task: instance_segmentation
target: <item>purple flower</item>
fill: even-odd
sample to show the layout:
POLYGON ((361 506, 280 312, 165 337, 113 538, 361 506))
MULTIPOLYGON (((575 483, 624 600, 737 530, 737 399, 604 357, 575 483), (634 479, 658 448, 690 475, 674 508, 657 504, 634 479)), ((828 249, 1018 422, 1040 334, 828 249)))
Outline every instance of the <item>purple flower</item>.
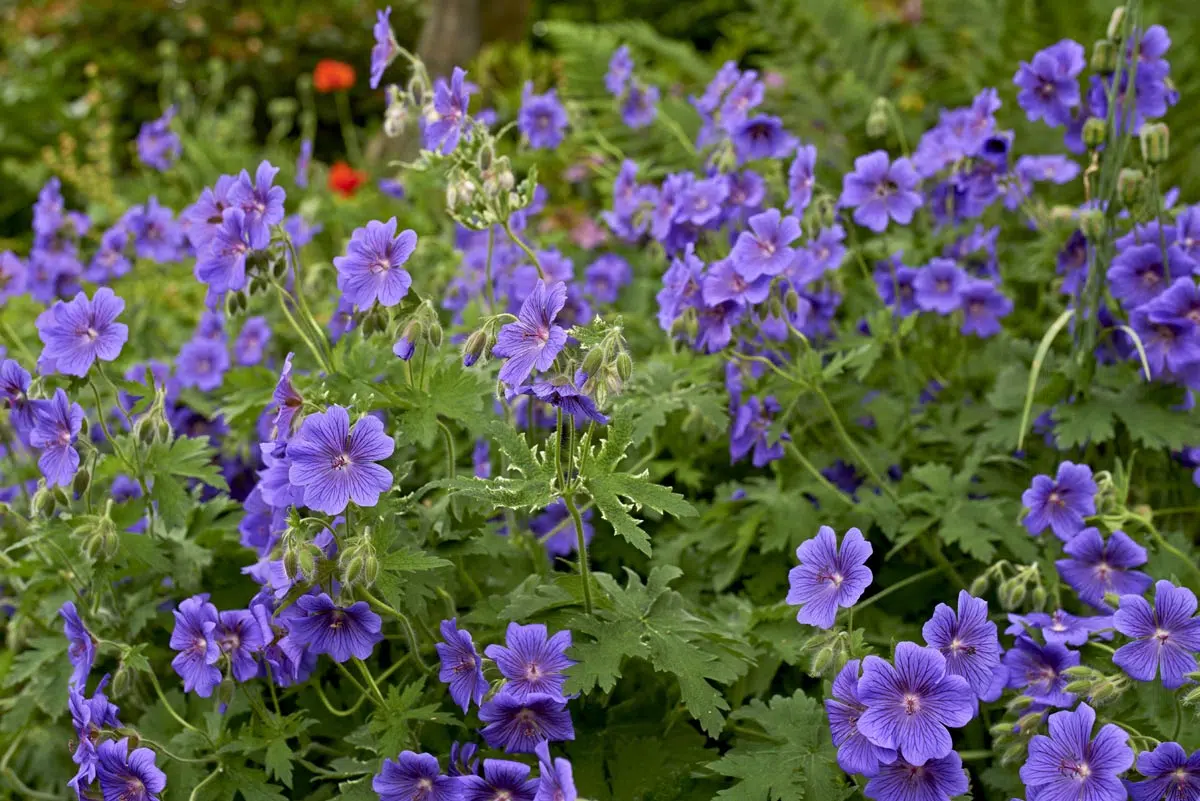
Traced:
POLYGON ((169 129, 170 124, 176 112, 175 106, 170 106, 160 118, 145 123, 141 126, 136 142, 139 160, 144 164, 159 171, 167 171, 179 157, 181 150, 181 142, 179 136, 169 129))
POLYGON ((922 633, 928 646, 938 650, 945 658, 947 672, 965 678, 975 695, 985 701, 995 701, 1003 689, 1006 675, 1001 668, 1001 651, 996 624, 988 619, 988 605, 986 601, 973 597, 963 589, 959 594, 957 613, 945 604, 938 604, 931 619, 923 625, 922 633))
POLYGON ((176 374, 181 387, 195 387, 205 392, 212 391, 221 385, 225 373, 230 367, 229 356, 225 345, 222 341, 197 337, 186 343, 181 349, 176 361, 176 374))
POLYGON ((962 287, 959 293, 961 305, 964 315, 960 332, 964 334, 973 334, 982 338, 990 337, 1000 332, 1002 328, 999 319, 1008 315, 1013 309, 1013 302, 995 287, 993 281, 983 280, 971 280, 962 287))
MULTIPOLYGON (((1158 378, 1167 373, 1181 374, 1200 361, 1200 328, 1189 319, 1168 318, 1152 320, 1153 308, 1168 295, 1164 293, 1148 303, 1133 310, 1130 315, 1130 325, 1140 338, 1151 375, 1158 378)), ((1192 278, 1183 278, 1178 280, 1174 286, 1184 282, 1192 285, 1192 278)))
POLYGON ((657 106, 660 96, 659 89, 654 86, 643 86, 635 82, 630 87, 621 106, 620 110, 623 122, 632 129, 644 128, 653 122, 657 114, 657 106))
POLYGON ((286 357, 277 383, 272 396, 276 409, 273 424, 276 442, 284 442, 291 438, 295 426, 295 419, 303 405, 304 399, 294 387, 291 378, 293 353, 289 352, 286 357))
POLYGON ((334 404, 326 412, 307 415, 296 435, 289 444, 287 453, 291 463, 288 475, 291 484, 304 488, 304 504, 312 509, 330 514, 340 514, 352 499, 359 507, 371 507, 377 503, 379 495, 391 488, 392 476, 387 469, 375 463, 391 456, 394 450, 394 441, 384 431, 383 423, 374 416, 364 416, 351 428, 347 409, 334 404))
POLYGON ((788 183, 789 197, 786 207, 801 216, 807 208, 811 200, 815 178, 815 170, 817 154, 816 146, 811 145, 802 145, 797 150, 796 155, 790 166, 788 174, 788 183))
POLYGON ((181 213, 181 217, 187 228, 187 237, 198 253, 210 241, 222 224, 224 211, 230 207, 229 195, 237 180, 235 176, 221 175, 213 187, 203 189, 197 202, 181 213))
MULTIPOLYGON (((1093 633, 1112 628, 1113 620, 1111 615, 1087 617, 1078 617, 1060 609, 1050 614, 1033 612, 1023 615, 1009 614, 1009 619, 1012 624, 1005 632, 1011 635, 1019 635, 1024 633, 1027 627, 1039 629, 1047 644, 1056 644, 1082 646, 1088 641, 1093 633)), ((1105 635, 1101 634, 1100 639, 1113 639, 1110 631, 1105 635)))
POLYGON ((1060 644, 1048 644, 1043 647, 1024 635, 1017 637, 1013 648, 1005 652, 1003 662, 1008 672, 1008 688, 1021 689, 1037 703, 1051 706, 1068 707, 1074 703, 1075 696, 1064 691, 1069 680, 1064 671, 1080 664, 1080 655, 1060 644))
POLYGON ((242 208, 228 208, 223 212, 222 221, 196 262, 194 270, 196 278, 207 285, 211 293, 216 294, 243 289, 246 285, 246 260, 251 251, 263 249, 268 244, 269 234, 259 227, 253 227, 242 208))
POLYGON ((447 774, 453 777, 469 775, 479 775, 479 759, 475 756, 479 748, 473 743, 461 743, 456 740, 451 744, 447 774))
MULTIPOLYGON (((569 555, 577 550, 578 544, 577 532, 573 522, 570 518, 565 502, 560 498, 545 509, 528 523, 530 530, 544 546, 550 558, 569 555)), ((591 507, 581 511, 581 519, 585 544, 589 544, 594 536, 594 528, 591 523, 593 514, 591 507)))
POLYGON ((609 423, 609 418, 596 408, 594 400, 580 388, 587 382, 587 375, 578 370, 573 380, 566 376, 557 376, 549 380, 538 381, 529 388, 529 392, 543 402, 575 417, 578 424, 587 419, 603 425, 609 423))
POLYGON ((251 241, 268 241, 270 237, 270 227, 283 221, 286 192, 282 187, 272 185, 279 170, 264 159, 258 166, 253 182, 247 172, 243 170, 229 192, 229 201, 232 206, 240 208, 244 213, 244 225, 250 235, 251 241))
POLYGON ((729 182, 722 174, 711 178, 695 181, 680 194, 675 221, 681 223, 690 223, 697 226, 705 226, 719 219, 722 212, 722 206, 729 194, 729 182))
POLYGON ((908 316, 918 311, 915 295, 914 282, 920 271, 902 264, 900 254, 896 254, 886 261, 878 262, 873 275, 877 290, 885 305, 893 307, 898 316, 908 316))
POLYGON ((618 299, 620 289, 632 282, 633 274, 630 265, 623 257, 612 253, 602 255, 585 269, 585 291, 596 301, 602 303, 615 303, 618 299))
POLYGON ((1126 798, 1126 791, 1118 776, 1133 765, 1134 753, 1128 742, 1128 734, 1113 723, 1104 725, 1093 741, 1092 736, 1096 716, 1093 708, 1082 702, 1075 711, 1061 711, 1050 715, 1048 721, 1049 735, 1035 735, 1030 742, 1028 759, 1019 772, 1026 789, 1028 801, 1058 801, 1062 799, 1086 799, 1090 801, 1121 801, 1126 798))
POLYGON ((920 194, 914 190, 920 180, 909 159, 902 157, 890 163, 886 151, 879 150, 855 159, 855 170, 843 177, 843 192, 839 201, 839 205, 855 208, 853 218, 855 222, 876 232, 883 232, 887 227, 889 218, 902 225, 907 225, 922 202, 920 194))
POLYGON ((801 235, 799 220, 792 216, 783 217, 778 209, 771 209, 750 217, 748 223, 751 230, 740 233, 729 257, 744 279, 754 280, 762 276, 776 276, 785 271, 795 256, 795 250, 789 245, 801 235))
POLYGON ((97 744, 103 728, 114 728, 122 725, 118 717, 119 710, 102 692, 109 679, 106 675, 100 682, 92 698, 84 698, 79 686, 70 686, 68 693, 68 705, 76 735, 77 745, 72 758, 79 767, 75 776, 68 784, 80 798, 84 798, 83 792, 95 781, 98 764, 97 744))
POLYGON ((85 413, 80 405, 69 401, 63 389, 58 388, 50 401, 40 402, 34 407, 34 423, 29 437, 30 445, 43 451, 37 463, 49 486, 69 486, 79 466, 80 459, 74 444, 81 428, 85 413))
POLYGON ((1176 689, 1184 684, 1186 674, 1196 671, 1197 661, 1194 654, 1200 650, 1200 618, 1194 617, 1197 607, 1197 599, 1194 593, 1185 587, 1176 587, 1168 581, 1158 581, 1155 585, 1155 601, 1153 609, 1141 595, 1127 594, 1121 596, 1119 608, 1113 617, 1114 628, 1135 641, 1118 648, 1112 662, 1138 681, 1151 681, 1160 673, 1165 688, 1176 689))
POLYGON ((860 660, 855 659, 847 662, 835 678, 832 687, 832 697, 824 702, 834 745, 838 747, 837 759, 839 767, 848 773, 873 777, 879 772, 881 764, 885 765, 894 762, 897 757, 895 750, 875 745, 859 732, 856 724, 867 708, 860 700, 858 692, 860 660))
POLYGON ((1183 747, 1175 742, 1162 742, 1152 751, 1143 751, 1137 754, 1137 771, 1147 779, 1140 782, 1123 781, 1132 801, 1159 801, 1165 797, 1167 801, 1197 801, 1200 797, 1200 749, 1189 757, 1183 747))
POLYGON ((541 624, 520 625, 512 621, 506 629, 505 646, 489 645, 484 652, 495 664, 507 681, 503 692, 519 700, 531 695, 545 695, 561 698, 565 677, 562 671, 576 663, 564 654, 572 643, 571 631, 567 630, 560 631, 549 637, 546 626, 541 624))
POLYGON ((49 179, 39 191, 37 200, 33 207, 33 229, 35 234, 42 236, 51 236, 58 232, 64 221, 65 204, 61 192, 61 180, 55 176, 49 179))
POLYGON ((914 298, 916 306, 923 311, 935 312, 944 316, 958 310, 962 304, 961 292, 969 280, 965 272, 952 260, 934 257, 928 265, 918 271, 913 281, 914 298))
POLYGON ((256 365, 262 361, 266 345, 269 341, 271 336, 270 325, 264 316, 253 316, 246 320, 234 344, 235 359, 239 365, 246 366, 256 365))
POLYGON ((1032 62, 1021 62, 1013 81, 1020 89, 1017 100, 1021 108, 1025 110, 1030 121, 1042 119, 1051 127, 1067 125, 1071 120, 1071 109, 1080 104, 1078 77, 1085 65, 1083 46, 1069 39, 1065 39, 1036 53, 1032 62))
POLYGON ((336 606, 328 594, 322 593, 318 595, 301 595, 295 604, 305 615, 288 621, 289 636, 298 643, 306 645, 316 654, 329 654, 334 661, 341 663, 351 658, 366 659, 371 655, 375 645, 383 639, 381 632, 381 618, 371 610, 366 602, 358 601, 345 608, 336 606))
POLYGON ((400 51, 390 24, 391 6, 377 12, 377 20, 373 27, 373 33, 375 42, 370 52, 370 89, 377 89, 386 69, 400 51))
POLYGON ((715 305, 728 301, 732 301, 744 305, 756 305, 765 301, 770 293, 772 276, 763 274, 752 281, 745 279, 736 266, 732 258, 727 258, 714 263, 705 275, 702 286, 702 298, 707 305, 715 305))
MULTIPOLYGON (((846 532, 839 552, 836 534, 830 526, 822 526, 817 535, 801 544, 796 552, 801 564, 791 569, 788 574, 789 590, 785 602, 790 605, 803 605, 797 615, 798 622, 826 629, 833 627, 838 607, 849 608, 855 604, 872 581, 873 573, 865 564, 873 550, 858 528, 851 528, 846 532)), ((894 747, 885 743, 876 743, 885 747, 894 747)))
POLYGON ((116 296, 110 288, 99 288, 90 301, 82 291, 69 302, 59 301, 39 315, 36 321, 39 336, 44 345, 39 361, 39 369, 45 366, 49 371, 83 377, 96 360, 113 361, 118 357, 128 337, 128 327, 115 321, 125 307, 124 300, 116 296))
POLYGON ((539 761, 539 780, 537 793, 534 801, 576 801, 577 797, 571 762, 564 758, 551 759, 548 742, 543 742, 534 749, 539 761))
POLYGON ((480 704, 488 688, 482 669, 482 659, 477 652, 470 633, 457 628, 456 618, 441 621, 440 628, 444 642, 434 644, 441 662, 439 680, 448 684, 452 700, 466 713, 472 703, 480 704))
POLYGON ((219 613, 218 624, 213 631, 213 637, 221 652, 229 658, 233 677, 240 682, 249 681, 258 675, 259 669, 254 655, 266 645, 266 639, 261 627, 250 610, 230 610, 219 613))
POLYGON ((534 692, 519 696, 507 687, 497 695, 483 703, 479 711, 480 720, 487 724, 481 732, 488 745, 493 748, 502 748, 509 753, 533 753, 538 744, 549 741, 574 740, 574 731, 566 700, 559 693, 549 694, 534 692))
POLYGON ((560 281, 547 288, 540 279, 522 305, 517 320, 502 327, 492 351, 493 355, 508 359, 499 372, 499 379, 511 387, 521 386, 535 369, 542 371, 549 369, 555 358, 565 345, 567 337, 566 331, 553 322, 566 303, 566 285, 560 281))
POLYGON ((1081 600, 1099 609, 1113 611, 1103 597, 1110 592, 1119 596, 1128 594, 1139 595, 1149 589, 1153 580, 1144 573, 1130 569, 1147 563, 1147 551, 1131 539, 1122 531, 1114 531, 1106 543, 1096 528, 1090 527, 1082 530, 1065 545, 1064 552, 1072 558, 1055 561, 1059 576, 1076 591, 1081 600))
POLYGON ((1022 521, 1032 535, 1039 536, 1048 526, 1063 542, 1069 542, 1085 525, 1084 518, 1096 513, 1095 500, 1097 486, 1092 477, 1091 467, 1064 460, 1059 466, 1054 480, 1046 475, 1035 476, 1030 488, 1022 494, 1022 503, 1030 511, 1022 521))
POLYGON ((415 347, 416 343, 407 336, 402 335, 393 345, 392 351, 394 355, 404 361, 409 361, 415 353, 415 347))
POLYGON ((868 781, 864 793, 869 798, 881 801, 948 801, 967 792, 969 784, 960 756, 952 751, 940 759, 932 759, 920 766, 911 764, 901 759, 881 767, 878 773, 868 781))
POLYGON ((122 218, 126 227, 134 238, 134 248, 137 256, 161 263, 168 263, 178 260, 181 255, 180 249, 183 245, 183 229, 174 221, 171 209, 161 206, 155 197, 151 197, 145 204, 131 207, 122 218))
POLYGON ((909 763, 920 766, 932 759, 940 759, 952 752, 952 741, 947 727, 963 727, 974 717, 976 705, 970 685, 961 677, 947 672, 945 658, 938 651, 909 642, 901 642, 895 647, 895 666, 876 656, 865 657, 858 693, 867 710, 858 721, 859 731, 874 744, 886 748, 894 748, 909 763))
POLYGON ((202 594, 183 600, 174 611, 175 626, 170 639, 170 647, 179 652, 172 662, 173 668, 183 680, 185 692, 195 691, 199 696, 207 698, 221 681, 221 671, 214 666, 219 659, 221 651, 213 635, 218 624, 218 613, 215 606, 208 602, 208 594, 202 594))
POLYGON ((775 460, 782 458, 784 450, 784 442, 791 439, 787 432, 781 432, 773 443, 770 429, 773 418, 780 410, 780 405, 773 396, 768 396, 760 400, 757 396, 752 396, 736 410, 730 433, 730 451, 731 463, 736 463, 752 453, 752 465, 761 468, 775 460))
POLYGON ((141 747, 130 750, 128 738, 104 741, 97 748, 97 775, 105 801, 159 801, 159 795, 166 786, 166 775, 155 765, 155 753, 149 748, 141 747))
POLYGON ((485 759, 483 765, 484 777, 471 774, 462 775, 459 780, 463 787, 462 801, 534 801, 538 785, 537 781, 528 778, 532 768, 522 763, 505 760, 485 759))
POLYGON ((780 118, 768 115, 757 115, 741 121, 732 132, 734 151, 740 164, 763 159, 775 159, 787 157, 797 144, 796 138, 787 133, 780 118))
POLYGON ((306 188, 309 182, 309 176, 308 176, 313 150, 313 143, 312 139, 306 137, 301 140, 300 147, 297 158, 295 170, 295 182, 297 187, 306 188))
POLYGON ((25 291, 27 272, 27 267, 17 256, 10 251, 2 251, 0 255, 0 306, 3 306, 6 300, 11 297, 16 297, 25 291))
POLYGON ((518 129, 533 149, 555 149, 563 140, 569 120, 566 111, 557 98, 556 90, 552 89, 543 94, 534 94, 532 81, 525 81, 522 92, 522 103, 517 117, 518 129))
POLYGON ((95 659, 95 642, 91 634, 83 623, 73 602, 67 601, 58 611, 64 622, 64 632, 69 644, 68 658, 75 669, 68 685, 81 691, 85 686, 95 659))
POLYGON ((438 78, 435 82, 432 109, 423 119, 423 144, 426 149, 439 151, 446 156, 455 150, 467 121, 470 93, 464 84, 466 72, 458 66, 453 68, 451 79, 448 84, 444 78, 438 78))
POLYGON ((347 255, 334 258, 334 265, 338 272, 338 286, 348 300, 361 308, 366 308, 377 300, 382 306, 389 307, 398 304, 407 294, 412 282, 411 276, 403 267, 417 247, 417 235, 411 230, 405 230, 396 236, 397 221, 393 216, 385 223, 370 221, 365 228, 356 228, 347 247, 347 255))
POLYGON ((608 65, 608 70, 605 76, 605 85, 607 90, 611 95, 619 97, 624 94, 627 83, 632 76, 634 67, 634 63, 627 45, 622 45, 613 52, 608 65))
POLYGON ((400 753, 397 761, 384 759, 380 772, 372 779, 372 787, 379 796, 380 801, 460 801, 463 792, 461 783, 451 777, 442 775, 437 758, 430 754, 406 750, 400 753))
POLYGON ((1175 279, 1189 275, 1191 271, 1189 261, 1175 245, 1169 246, 1167 252, 1167 265, 1164 264, 1160 245, 1156 243, 1131 246, 1117 254, 1107 272, 1110 292, 1127 308, 1132 309, 1147 303, 1162 294, 1175 279))

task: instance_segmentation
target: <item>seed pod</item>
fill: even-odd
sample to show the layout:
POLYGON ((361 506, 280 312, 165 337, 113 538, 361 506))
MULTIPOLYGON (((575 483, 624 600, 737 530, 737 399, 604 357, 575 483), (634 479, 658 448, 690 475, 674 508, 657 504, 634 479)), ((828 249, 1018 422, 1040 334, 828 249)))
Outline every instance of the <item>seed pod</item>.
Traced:
POLYGON ((273 279, 281 282, 286 278, 289 267, 288 261, 281 253, 278 257, 272 260, 270 272, 273 279))
POLYGON ((1169 157, 1169 127, 1164 123, 1158 122, 1143 125, 1139 137, 1143 160, 1148 164, 1156 166, 1166 162, 1169 157))
POLYGON ((783 318, 783 306, 781 298, 777 294, 773 294, 769 297, 768 304, 768 316, 776 318, 783 318))
POLYGON ((1118 174, 1117 183, 1118 194, 1123 205, 1128 208, 1135 206, 1141 198, 1145 182, 1145 177, 1141 170, 1130 168, 1122 168, 1118 174))
POLYGON ((596 375, 599 371, 603 364, 605 359, 605 354, 603 348, 595 347, 588 351, 583 361, 581 368, 584 373, 590 377, 596 375))
POLYGON ((1090 64, 1092 70, 1103 75, 1110 75, 1115 72, 1118 62, 1118 50, 1116 44, 1109 40, 1099 40, 1094 43, 1090 64))
POLYGON ((617 374, 623 382, 628 382, 632 374, 633 366, 633 361, 630 355, 625 351, 621 351, 618 355, 616 361, 616 366, 617 374))
POLYGON ((1092 151, 1104 144, 1107 136, 1107 125, 1104 119, 1095 117, 1091 117, 1084 122, 1083 128, 1081 134, 1082 139, 1086 147, 1092 151))
POLYGON ((112 695, 119 698, 127 694, 132 687, 133 683, 133 672, 123 661, 118 667, 113 677, 111 686, 112 690, 112 695))

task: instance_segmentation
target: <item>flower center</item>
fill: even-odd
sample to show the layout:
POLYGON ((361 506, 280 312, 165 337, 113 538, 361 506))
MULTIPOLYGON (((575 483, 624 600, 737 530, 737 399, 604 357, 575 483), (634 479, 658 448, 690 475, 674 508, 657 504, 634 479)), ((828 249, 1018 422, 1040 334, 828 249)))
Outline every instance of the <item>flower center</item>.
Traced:
POLYGON ((196 637, 193 644, 193 650, 203 652, 207 650, 207 640, 201 637, 196 637))
POLYGON ((550 333, 548 326, 540 325, 535 329, 534 336, 535 338, 541 346, 543 346, 548 343, 550 333))
POLYGON ((517 715, 517 723, 523 735, 527 737, 534 737, 538 734, 539 728, 534 713, 528 709, 523 709, 517 715))
POLYGON ((945 279, 940 279, 936 281, 936 287, 938 291, 943 293, 948 292, 950 288, 950 284, 949 280, 945 279))
POLYGON ((221 650, 225 653, 229 653, 237 649, 240 645, 240 636, 235 632, 229 632, 221 638, 220 643, 221 650))
POLYGON ((351 460, 349 454, 345 453, 339 453, 332 458, 331 463, 332 470, 344 470, 351 464, 351 460))
POLYGON ((1077 764, 1073 764, 1064 762, 1062 766, 1064 774, 1079 781, 1084 781, 1092 774, 1092 770, 1086 762, 1081 762, 1077 764))
POLYGON ((905 714, 910 716, 916 714, 920 709, 920 699, 914 694, 910 693, 903 696, 903 706, 905 714))
POLYGON ((1170 636, 1170 632, 1160 628, 1158 628, 1153 635, 1154 639, 1158 640, 1160 644, 1165 645, 1170 636))
POLYGON ((59 432, 57 439, 58 443, 62 446, 70 445, 71 441, 71 433, 67 430, 63 430, 59 432))
POLYGON ((376 275, 381 275, 389 271, 391 267, 390 261, 381 257, 381 258, 371 264, 369 268, 370 272, 376 275))
POLYGON ((1144 286, 1149 287, 1157 285, 1160 280, 1160 276, 1151 269, 1147 269, 1142 275, 1142 282, 1144 286))
POLYGON ((344 625, 345 619, 345 613, 341 610, 336 609, 329 614, 329 628, 332 630, 339 630, 344 625))
POLYGON ((126 779, 126 787, 118 801, 139 801, 145 797, 145 786, 139 778, 131 776, 126 779))
POLYGON ((513 797, 512 793, 507 790, 498 790, 491 801, 512 801, 513 797))
POLYGON ((1095 574, 1097 578, 1103 581, 1107 581, 1109 578, 1112 571, 1111 567, 1102 561, 1095 568, 1095 574))
POLYGON ((1047 503, 1059 506, 1061 507, 1066 505, 1065 499, 1063 497, 1056 489, 1047 496, 1047 503))

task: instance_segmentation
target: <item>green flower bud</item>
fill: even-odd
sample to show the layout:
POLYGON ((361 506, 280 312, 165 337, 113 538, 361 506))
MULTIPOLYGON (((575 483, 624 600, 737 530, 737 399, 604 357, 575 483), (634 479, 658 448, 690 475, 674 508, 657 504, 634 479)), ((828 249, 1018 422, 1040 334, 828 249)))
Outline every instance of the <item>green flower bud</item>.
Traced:
POLYGON ((372 554, 367 554, 363 560, 364 564, 363 571, 363 584, 368 588, 374 585, 378 577, 380 568, 378 559, 372 554))
POLYGON ((834 224, 836 216, 836 204, 834 199, 830 196, 826 194, 820 194, 814 201, 812 205, 813 220, 819 228, 828 228, 834 224))
POLYGON ((989 731, 993 739, 996 740, 1010 736, 1013 732, 1013 724, 1010 722, 1001 722, 990 727, 989 731))
POLYGON ((1104 119, 1092 117, 1085 121, 1081 134, 1083 142, 1088 149, 1094 150, 1104 144, 1107 136, 1107 125, 1104 119))
POLYGON ((35 492, 32 501, 32 506, 36 515, 44 517, 48 517, 52 515, 55 509, 56 501, 52 491, 43 486, 35 492))
POLYGON ((1139 134, 1140 143, 1143 160, 1148 164, 1155 166, 1165 163, 1169 157, 1169 127, 1164 123, 1159 122, 1144 124, 1139 134))
POLYGON ((1022 743, 1017 743, 1005 750, 1001 756, 1001 764, 1007 766, 1023 761, 1026 751, 1026 746, 1022 743))
POLYGON ((430 345, 435 348, 439 348, 443 340, 443 329, 439 322, 435 320, 428 327, 427 334, 427 338, 430 345))
POLYGON ((1065 691, 1074 694, 1087 694, 1093 686, 1093 682, 1086 680, 1078 680, 1076 681, 1070 682, 1064 687, 1065 691))
POLYGON ((1007 708, 1012 711, 1019 711, 1028 707, 1033 703, 1032 697, 1022 694, 1015 697, 1008 702, 1007 708))
POLYGON ((1115 45, 1121 43, 1124 33, 1126 14, 1126 10, 1124 6, 1117 6, 1112 13, 1106 31, 1107 38, 1112 41, 1115 45))
POLYGON ((1186 706, 1192 706, 1200 704, 1200 687, 1192 690, 1183 696, 1182 703, 1186 706))
POLYGON ((462 353, 463 366, 469 367, 476 363, 480 357, 484 354, 488 346, 489 336, 481 329, 473 332, 467 339, 464 345, 462 353))
POLYGON ((1033 712, 1020 717, 1017 722, 1017 727, 1022 734, 1031 734, 1037 729, 1041 722, 1042 716, 1042 712, 1033 712))
POLYGON ((343 583, 349 586, 358 583, 363 576, 364 570, 364 560, 360 555, 356 554, 347 560, 343 560, 343 583))
POLYGON ((1112 592, 1104 593, 1103 599, 1106 604, 1114 608, 1120 606, 1120 598, 1118 594, 1112 592))
POLYGON ((124 696, 132 689, 133 683, 133 671, 123 661, 118 667, 113 677, 112 684, 112 695, 119 698, 124 696))
POLYGON ((297 549, 293 548, 287 548, 284 552, 282 561, 286 575, 290 578, 298 576, 300 572, 299 565, 299 555, 297 549))
POLYGON ((227 705, 232 702, 236 687, 234 680, 228 674, 222 680, 218 688, 217 697, 220 703, 227 705))
POLYGON ((270 273, 273 279, 280 282, 284 281, 287 275, 289 267, 288 259, 280 252, 270 263, 270 273))
POLYGON ((1145 184, 1145 177, 1141 170, 1130 168, 1122 168, 1118 174, 1117 183, 1118 194, 1123 205, 1128 208, 1135 206, 1141 198, 1145 184))
POLYGON ((1098 209, 1091 209, 1081 212, 1079 219, 1079 229, 1090 242, 1096 242, 1101 240, 1105 234, 1107 223, 1104 212, 1098 209))
POLYGON ((75 494, 81 496, 86 493, 90 485, 91 477, 90 473, 86 467, 83 467, 78 470, 73 479, 72 485, 72 489, 75 494))
POLYGON ((588 351, 581 366, 582 371, 590 377, 594 376, 599 373, 605 361, 605 353, 603 347, 595 347, 588 351))
POLYGON ((834 652, 832 647, 827 645, 819 650, 813 660, 810 675, 814 676, 819 676, 824 675, 834 660, 834 652))
POLYGON ((633 361, 630 355, 625 351, 621 351, 618 355, 616 361, 616 371, 621 381, 626 382, 630 379, 633 369, 633 361))
POLYGON ((769 316, 777 318, 782 318, 783 314, 783 306, 782 301, 778 295, 772 294, 768 300, 768 312, 769 316))
POLYGON ((1043 611, 1047 602, 1048 598, 1047 592, 1041 585, 1037 585, 1033 590, 1031 596, 1031 602, 1032 606, 1035 611, 1043 611))
POLYGON ((1103 75, 1110 75, 1115 72, 1118 64, 1118 49, 1115 43, 1109 40, 1099 40, 1094 43, 1090 64, 1092 70, 1103 75))
POLYGON ((990 581, 986 572, 976 577, 971 583, 969 589, 969 594, 976 597, 982 597, 990 589, 990 581))
POLYGON ((316 569, 316 556, 313 548, 308 547, 300 548, 297 554, 297 561, 298 573, 306 578, 315 575, 316 569))
POLYGON ((868 137, 874 139, 882 138, 887 134, 889 127, 889 101, 885 98, 879 97, 874 102, 866 119, 866 132, 868 137))
POLYGON ((1089 679, 1097 674, 1094 669, 1087 666, 1073 666, 1063 671, 1063 675, 1073 679, 1089 679))
POLYGON ((789 313, 794 315, 798 312, 800 305, 800 299, 799 295, 794 288, 789 288, 784 296, 784 307, 789 313))
POLYGON ((1021 583, 1015 585, 1012 590, 1010 597, 1010 603, 1013 609, 1014 608, 1020 607, 1024 601, 1027 593, 1027 589, 1025 584, 1021 583))

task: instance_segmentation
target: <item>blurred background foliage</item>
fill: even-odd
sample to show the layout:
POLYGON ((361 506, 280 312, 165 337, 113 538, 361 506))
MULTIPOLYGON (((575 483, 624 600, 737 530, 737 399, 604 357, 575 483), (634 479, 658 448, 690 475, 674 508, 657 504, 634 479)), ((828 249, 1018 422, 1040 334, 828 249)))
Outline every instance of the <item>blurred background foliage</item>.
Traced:
MULTIPOLYGON (((698 123, 687 101, 727 58, 777 74, 767 105, 798 135, 817 144, 830 175, 845 168, 857 153, 883 145, 896 152, 906 143, 868 141, 864 122, 876 97, 892 100, 903 120, 907 144, 911 146, 943 107, 965 104, 983 86, 997 86, 1017 129, 1018 149, 1026 153, 1061 151, 1060 133, 1027 123, 1015 108, 1011 78, 1019 61, 1064 36, 1089 45, 1103 33, 1113 0, 693 0, 392 0, 392 25, 403 46, 427 54, 430 62, 471 60, 471 78, 481 86, 480 106, 494 106, 503 119, 515 112, 524 79, 558 87, 577 113, 597 114, 603 136, 620 152, 647 156, 665 169, 692 157, 682 140, 698 123), (663 114, 671 124, 636 133, 622 127, 601 84, 609 56, 619 43, 630 44, 643 77, 663 86, 663 114)), ((323 57, 349 62, 359 73, 349 98, 356 123, 377 139, 384 92, 369 90, 366 75, 375 5, 357 0, 278 0, 256 4, 225 0, 19 0, 0 11, 0 170, 7 190, 0 197, 0 246, 14 247, 28 236, 30 204, 48 174, 60 174, 77 201, 102 220, 153 191, 177 209, 192 198, 216 168, 231 172, 265 156, 279 163, 293 162, 302 128, 315 136, 317 161, 329 162, 346 156, 335 102, 311 92, 311 70, 323 57), (139 127, 173 102, 179 104, 186 163, 167 182, 136 164, 132 143, 139 127)), ((1200 140, 1200 49, 1184 46, 1200 36, 1194 0, 1147 0, 1147 18, 1166 25, 1175 43, 1169 56, 1182 100, 1169 116, 1175 154, 1191 153, 1200 140)), ((1200 186, 1200 159, 1175 158, 1167 178, 1193 195, 1200 186)), ((368 146, 365 167, 377 177, 387 174, 388 149, 368 146)), ((395 66, 387 79, 405 78, 395 66)))

